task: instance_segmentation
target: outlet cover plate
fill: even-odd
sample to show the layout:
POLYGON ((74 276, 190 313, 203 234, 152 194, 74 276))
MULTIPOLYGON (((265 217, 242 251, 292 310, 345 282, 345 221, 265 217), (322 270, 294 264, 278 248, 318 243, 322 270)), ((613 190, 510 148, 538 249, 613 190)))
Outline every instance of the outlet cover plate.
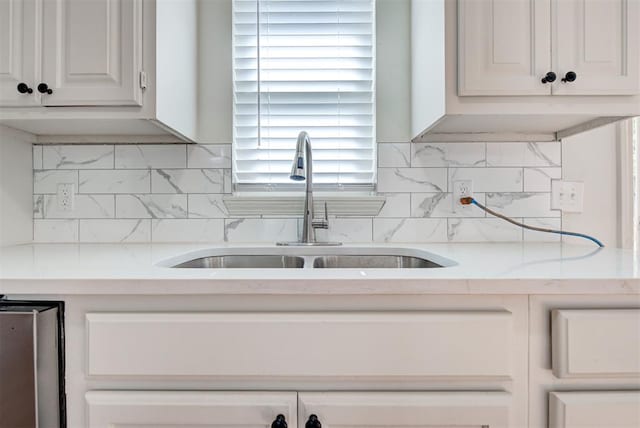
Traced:
POLYGON ((75 184, 71 183, 59 183, 57 187, 57 207, 59 211, 64 212, 70 212, 74 210, 75 200, 75 184))
POLYGON ((453 195, 452 198, 452 208, 453 212, 467 212, 471 210, 471 205, 462 205, 459 200, 464 197, 473 197, 473 180, 454 180, 452 190, 453 195))

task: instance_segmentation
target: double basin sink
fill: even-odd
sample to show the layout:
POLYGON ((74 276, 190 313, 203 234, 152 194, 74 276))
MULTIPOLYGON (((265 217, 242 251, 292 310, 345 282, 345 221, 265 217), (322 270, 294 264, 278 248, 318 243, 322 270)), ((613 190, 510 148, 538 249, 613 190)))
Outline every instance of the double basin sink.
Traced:
POLYGON ((300 269, 304 268, 325 269, 405 269, 440 268, 454 265, 454 262, 424 251, 405 248, 365 247, 325 247, 303 248, 299 247, 283 249, 279 247, 265 247, 263 248, 227 248, 203 250, 183 255, 163 262, 162 266, 175 268, 234 269, 300 269))

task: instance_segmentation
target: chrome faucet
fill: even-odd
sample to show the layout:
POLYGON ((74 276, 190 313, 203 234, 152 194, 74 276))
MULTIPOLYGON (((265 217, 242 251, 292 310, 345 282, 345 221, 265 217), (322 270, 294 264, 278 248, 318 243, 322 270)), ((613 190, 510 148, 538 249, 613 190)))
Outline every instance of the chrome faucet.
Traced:
POLYGON ((295 155, 293 161, 290 179, 296 181, 305 181, 305 193, 304 210, 302 234, 300 241, 278 243, 278 245, 341 245, 341 243, 335 242, 316 242, 315 229, 328 229, 328 214, 327 203, 324 204, 324 218, 320 220, 314 220, 314 213, 312 169, 313 164, 310 138, 307 132, 303 131, 298 134, 295 155))

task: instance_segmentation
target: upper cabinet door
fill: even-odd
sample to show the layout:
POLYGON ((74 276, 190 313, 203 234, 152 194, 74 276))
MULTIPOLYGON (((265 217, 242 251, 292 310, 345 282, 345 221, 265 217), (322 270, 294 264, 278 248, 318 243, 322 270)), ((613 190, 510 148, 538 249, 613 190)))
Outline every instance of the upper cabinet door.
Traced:
POLYGON ((558 82, 554 85, 553 93, 560 95, 630 95, 640 93, 640 2, 636 0, 553 0, 553 56, 554 68, 558 74, 558 82), (569 72, 575 73, 575 80, 564 82, 560 80, 569 72))
POLYGON ((42 71, 42 81, 53 93, 43 95, 42 105, 51 106, 76 105, 80 106, 107 105, 142 105, 142 91, 139 83, 142 55, 142 0, 44 0, 42 71))
POLYGON ((312 427, 333 428, 345 427, 356 428, 385 427, 436 427, 441 428, 452 427, 479 427, 504 428, 516 425, 510 421, 510 395, 503 392, 343 392, 313 393, 298 393, 298 428, 312 427))
POLYGON ((25 106, 40 105, 40 100, 35 87, 37 85, 35 73, 36 59, 38 52, 36 44, 36 33, 35 29, 36 15, 35 0, 0 0, 0 106, 25 106), (19 91, 17 85, 21 85, 19 91))
POLYGON ((551 84, 541 82, 542 78, 551 70, 550 37, 550 0, 458 0, 458 74, 459 78, 458 91, 459 96, 472 95, 493 95, 497 96, 522 95, 551 95, 551 84))

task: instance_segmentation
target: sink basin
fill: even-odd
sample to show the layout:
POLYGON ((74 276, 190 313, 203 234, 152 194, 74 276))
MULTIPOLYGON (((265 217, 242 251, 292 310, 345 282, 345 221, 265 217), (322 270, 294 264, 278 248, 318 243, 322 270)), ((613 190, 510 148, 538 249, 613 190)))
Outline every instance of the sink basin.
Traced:
POLYGON ((228 268, 301 268, 304 266, 304 259, 300 257, 279 255, 223 255, 219 256, 211 256, 198 258, 181 263, 171 267, 178 268, 209 268, 213 269, 228 268))
POLYGON ((329 256, 319 256, 314 259, 313 264, 313 268, 359 268, 361 269, 370 268, 374 269, 383 268, 387 269, 392 268, 440 268, 442 266, 432 261, 417 257, 388 255, 331 255, 329 256))
POLYGON ((215 248, 199 250, 185 254, 160 262, 160 266, 175 268, 226 269, 285 269, 289 268, 322 269, 411 269, 440 268, 457 265, 453 261, 425 251, 409 248, 375 247, 320 247, 255 247, 215 248))

